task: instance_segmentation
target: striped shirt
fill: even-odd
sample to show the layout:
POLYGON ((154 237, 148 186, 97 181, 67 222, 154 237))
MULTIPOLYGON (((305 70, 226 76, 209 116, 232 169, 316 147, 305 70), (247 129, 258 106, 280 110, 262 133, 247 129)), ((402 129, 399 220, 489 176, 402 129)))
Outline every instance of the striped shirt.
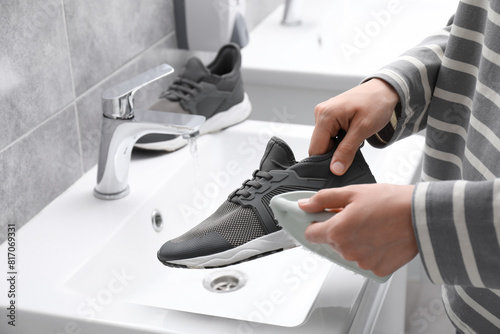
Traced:
POLYGON ((383 79, 392 85, 399 95, 401 108, 395 130, 389 144, 426 128, 426 138, 422 176, 422 181, 416 185, 413 197, 412 210, 413 223, 421 257, 428 276, 434 283, 443 285, 442 297, 448 316, 460 333, 500 333, 500 253, 500 4, 500 0, 461 0, 452 23, 371 76, 383 79))

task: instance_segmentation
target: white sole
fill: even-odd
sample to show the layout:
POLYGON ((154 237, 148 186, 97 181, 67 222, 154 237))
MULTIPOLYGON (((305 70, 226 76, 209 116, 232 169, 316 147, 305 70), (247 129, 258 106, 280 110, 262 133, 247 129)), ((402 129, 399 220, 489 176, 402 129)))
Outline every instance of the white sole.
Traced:
POLYGON ((289 249, 298 246, 297 242, 283 230, 281 230, 255 239, 254 239, 238 247, 226 251, 211 255, 187 259, 171 261, 168 261, 169 264, 196 269, 222 267, 242 262, 249 259, 256 258, 262 255, 271 253, 277 251, 289 249))
MULTIPOLYGON (((199 129, 201 135, 216 132, 246 120, 250 116, 252 108, 247 94, 245 92, 243 101, 227 110, 216 114, 204 122, 199 129)), ((181 148, 187 145, 188 141, 180 136, 178 136, 171 140, 161 142, 147 143, 136 143, 135 147, 148 150, 162 150, 170 152, 181 148)))

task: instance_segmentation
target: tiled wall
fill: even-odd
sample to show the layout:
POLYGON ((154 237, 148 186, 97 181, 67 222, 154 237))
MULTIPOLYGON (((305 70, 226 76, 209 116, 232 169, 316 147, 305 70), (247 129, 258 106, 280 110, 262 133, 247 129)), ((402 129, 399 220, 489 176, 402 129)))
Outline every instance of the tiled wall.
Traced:
MULTIPOLYGON (((0 242, 4 241, 6 224, 13 223, 22 226, 96 164, 99 144, 101 115, 100 96, 104 88, 165 62, 179 68, 185 59, 172 56, 172 50, 176 48, 173 0, 24 0, 22 1, 0 1, 0 108, 0 242)), ((247 0, 247 17, 250 27, 254 26, 282 0, 247 0)), ((171 75, 136 96, 136 105, 145 107, 153 102, 155 98, 172 80, 171 75)))

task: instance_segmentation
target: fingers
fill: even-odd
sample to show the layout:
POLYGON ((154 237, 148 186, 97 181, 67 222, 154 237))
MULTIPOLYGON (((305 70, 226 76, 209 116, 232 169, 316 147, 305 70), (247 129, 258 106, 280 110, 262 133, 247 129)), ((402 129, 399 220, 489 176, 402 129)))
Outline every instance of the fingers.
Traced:
MULTIPOLYGON (((307 212, 318 212, 327 209, 334 209, 334 211, 338 211, 346 206, 350 203, 351 192, 347 186, 342 188, 337 188, 323 189, 319 191, 314 195, 307 199, 299 200, 298 204, 301 209, 307 212)), ((332 234, 332 230, 335 226, 337 220, 339 220, 341 213, 337 213, 336 215, 324 222, 320 222, 309 225, 305 232, 305 236, 307 241, 318 244, 323 243, 327 243, 335 248, 335 245, 330 237, 332 234)))
POLYGON ((372 79, 347 91, 317 105, 314 110, 315 126, 311 139, 309 150, 310 155, 321 155, 332 149, 332 143, 331 138, 335 137, 341 128, 347 132, 346 136, 336 150, 331 165, 331 171, 337 175, 343 175, 351 164, 358 149, 364 139, 381 130, 390 120, 394 109, 399 99, 397 92, 385 81, 378 79, 372 79))
POLYGON ((339 175, 343 175, 353 162, 356 153, 360 146, 364 142, 365 136, 360 134, 360 132, 353 129, 348 130, 345 136, 336 149, 332 158, 330 169, 334 174, 339 175))
MULTIPOLYGON (((327 209, 336 209, 333 211, 339 211, 338 209, 343 208, 350 202, 350 191, 345 191, 345 188, 333 188, 331 189, 325 189, 320 191, 309 199, 304 199, 299 201, 299 207, 306 212, 318 212, 327 209)), ((306 230, 305 233, 306 240, 313 243, 327 243, 335 248, 335 245, 330 237, 333 233, 332 231, 335 227, 336 221, 340 219, 341 212, 337 214, 325 222, 319 222, 311 224, 306 230)))
POLYGON ((332 138, 336 136, 341 128, 347 131, 344 138, 337 148, 332 159, 330 170, 337 175, 343 175, 350 165, 351 165, 358 148, 366 137, 363 133, 363 128, 358 129, 358 124, 352 120, 345 117, 343 114, 338 112, 343 108, 339 106, 337 100, 331 99, 317 105, 315 109, 315 114, 316 124, 311 139, 309 150, 309 155, 318 155, 326 153, 333 148, 333 142, 332 138), (350 124, 356 126, 349 126, 350 124))
POLYGON ((323 154, 327 152, 333 148, 333 140, 334 134, 332 134, 332 129, 325 128, 324 126, 316 126, 313 131, 310 143, 309 150, 309 156, 315 155, 319 155, 323 154))
POLYGON ((308 226, 305 231, 305 236, 306 240, 312 243, 321 244, 325 243, 331 245, 335 249, 335 245, 330 238, 330 232, 332 221, 335 216, 331 218, 326 222, 319 222, 313 223, 308 226))
POLYGON ((347 223, 350 215, 349 210, 343 210, 324 222, 314 222, 307 227, 304 235, 307 241, 320 244, 323 243, 329 244, 332 248, 343 255, 342 253, 345 249, 346 245, 349 246, 352 240, 351 232, 347 223))
POLYGON ((372 270, 376 275, 384 276, 396 270, 409 261, 418 253, 418 249, 411 217, 411 203, 414 186, 399 186, 384 184, 364 184, 360 185, 352 185, 340 188, 323 189, 307 200, 299 201, 299 207, 306 212, 314 212, 326 209, 338 208, 342 210, 326 221, 310 224, 305 231, 305 239, 312 243, 327 244, 347 260, 357 262, 360 268, 372 270))
POLYGON ((337 209, 344 208, 350 202, 350 198, 351 194, 350 187, 342 187, 340 188, 335 188, 323 189, 319 191, 314 195, 307 199, 302 199, 298 201, 299 207, 303 210, 307 212, 318 212, 327 209, 337 209))
POLYGON ((340 125, 330 116, 333 114, 328 111, 331 109, 330 100, 324 102, 317 105, 314 112, 315 114, 315 127, 311 139, 309 149, 309 155, 318 155, 323 154, 327 152, 333 148, 333 142, 332 138, 334 138, 340 129, 340 125))

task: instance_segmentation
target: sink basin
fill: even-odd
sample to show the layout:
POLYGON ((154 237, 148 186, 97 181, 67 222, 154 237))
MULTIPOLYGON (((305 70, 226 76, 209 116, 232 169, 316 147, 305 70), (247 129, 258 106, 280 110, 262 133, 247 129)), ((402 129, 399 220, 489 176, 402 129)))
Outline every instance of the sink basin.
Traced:
MULTIPOLYGON (((350 329, 360 333, 370 327, 392 281, 382 285, 366 279, 300 248, 291 249, 255 260, 220 269, 194 270, 164 267, 156 258, 156 252, 164 242, 185 232, 214 211, 257 167, 268 140, 273 134, 289 142, 298 159, 306 158, 312 126, 252 121, 246 121, 221 132, 201 137, 191 146, 169 154, 135 152, 130 166, 129 183, 131 192, 128 197, 113 202, 95 199, 92 193, 96 178, 96 168, 92 169, 17 233, 18 246, 16 251, 17 289, 16 305, 17 323, 15 328, 2 321, 0 327, 2 333, 30 333, 35 332, 78 333, 78 329, 85 333, 202 333, 302 333, 306 330, 316 333, 345 333, 350 329)), ((378 182, 410 183, 419 165, 424 138, 418 136, 400 142, 385 150, 377 150, 365 145, 363 152, 378 182)), ((6 293, 1 293, 0 304, 3 309, 11 302, 6 293)), ((8 272, 6 261, 1 261, 0 266, 4 273, 8 272)), ((7 243, 2 243, 0 253, 7 254, 7 243)))
POLYGON ((242 51, 242 72, 246 89, 254 108, 252 119, 269 120, 278 117, 271 112, 272 109, 279 109, 281 119, 285 114, 288 123, 307 124, 314 125, 313 109, 316 105, 357 85, 366 77, 376 72, 379 68, 395 59, 407 50, 420 43, 423 39, 444 27, 458 5, 457 0, 424 0, 418 1, 356 0, 342 1, 320 0, 306 0, 301 11, 302 24, 295 26, 285 26, 281 24, 284 11, 282 4, 250 32, 250 42, 242 51))

